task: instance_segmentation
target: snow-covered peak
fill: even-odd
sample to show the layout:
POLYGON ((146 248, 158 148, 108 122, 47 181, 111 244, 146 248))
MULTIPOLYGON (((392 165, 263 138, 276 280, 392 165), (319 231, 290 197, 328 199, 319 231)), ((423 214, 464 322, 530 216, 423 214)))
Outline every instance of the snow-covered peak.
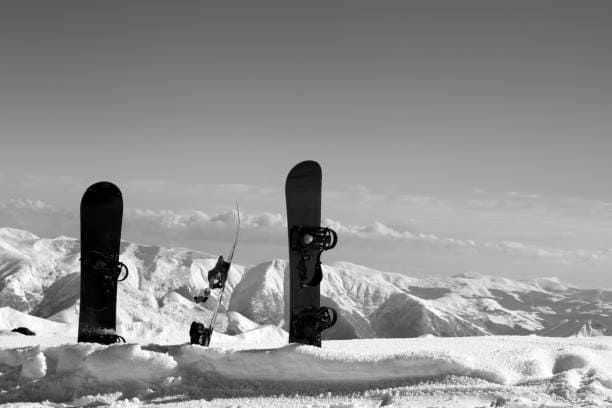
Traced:
MULTIPOLYGON (((581 290, 567 285, 555 278, 542 278, 527 282, 473 273, 444 278, 416 278, 397 273, 384 272, 348 262, 337 262, 323 267, 324 279, 321 285, 321 303, 339 310, 338 326, 326 332, 326 338, 339 338, 434 334, 438 335, 499 334, 521 334, 536 333, 565 336, 576 334, 588 320, 596 321, 602 333, 608 333, 612 323, 612 292, 581 290)), ((164 337, 169 340, 185 341, 186 329, 193 320, 206 320, 217 303, 218 291, 214 291, 205 305, 195 305, 192 298, 208 286, 207 273, 216 264, 217 256, 182 248, 168 248, 122 241, 120 258, 131 270, 128 279, 119 285, 118 306, 118 320, 124 333, 146 338, 164 337)), ((25 231, 3 228, 0 235, 0 307, 4 306, 73 326, 77 324, 80 281, 80 245, 78 240, 69 237, 39 238, 25 231)), ((239 319, 228 322, 225 311, 236 312, 255 325, 286 325, 287 260, 275 259, 250 267, 232 264, 217 328, 224 331, 231 323, 240 332, 250 325, 239 319)))
POLYGON ((15 228, 6 227, 2 227, 0 230, 0 240, 5 241, 13 243, 17 243, 27 241, 32 241, 40 238, 36 235, 27 231, 15 228))
POLYGON ((541 278, 537 278, 532 282, 543 290, 561 292, 566 291, 572 288, 577 288, 574 286, 561 281, 558 277, 545 277, 541 278))

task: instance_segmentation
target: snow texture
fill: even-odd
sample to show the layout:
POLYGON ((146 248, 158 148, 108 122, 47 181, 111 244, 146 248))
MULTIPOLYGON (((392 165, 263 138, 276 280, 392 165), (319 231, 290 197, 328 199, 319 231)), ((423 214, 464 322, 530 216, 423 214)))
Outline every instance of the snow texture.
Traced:
MULTIPOLYGON (((0 403, 42 402, 46 401, 88 405, 96 395, 110 403, 129 403, 139 405, 181 399, 183 403, 222 398, 252 398, 253 405, 258 406, 268 397, 287 399, 287 406, 295 406, 303 398, 317 398, 325 400, 357 398, 361 403, 374 402, 371 397, 375 394, 379 404, 384 400, 400 404, 430 396, 431 403, 440 392, 448 399, 455 398, 458 406, 468 400, 493 398, 492 392, 518 404, 508 406, 609 406, 612 402, 612 339, 607 337, 587 338, 545 338, 534 336, 490 336, 455 338, 378 339, 327 341, 321 349, 309 346, 286 345, 285 332, 271 324, 237 336, 217 336, 215 347, 206 348, 195 345, 158 345, 122 344, 107 346, 88 344, 45 345, 47 337, 35 336, 40 344, 15 348, 4 344, 13 344, 12 337, 21 335, 13 333, 0 335, 0 403), (548 401, 557 405, 541 405, 541 401, 548 401)), ((337 405, 330 404, 321 406, 365 406, 352 404, 337 405)))

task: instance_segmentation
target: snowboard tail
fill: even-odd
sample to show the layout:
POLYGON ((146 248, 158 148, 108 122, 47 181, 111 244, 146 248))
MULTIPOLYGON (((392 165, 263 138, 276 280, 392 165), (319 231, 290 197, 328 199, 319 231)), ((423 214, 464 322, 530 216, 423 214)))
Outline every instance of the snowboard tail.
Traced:
POLYGON ((80 305, 78 338, 78 342, 95 342, 103 344, 108 344, 123 340, 121 336, 116 335, 116 307, 118 282, 126 279, 128 272, 127 267, 119 261, 123 207, 122 195, 118 187, 109 182, 98 182, 89 187, 82 197, 80 210, 81 232, 81 257, 80 261, 81 271, 80 305))
POLYGON ((337 314, 333 309, 320 306, 320 283, 323 277, 321 262, 321 252, 334 248, 337 243, 337 234, 331 229, 321 227, 321 201, 322 173, 320 165, 313 161, 306 161, 298 164, 290 171, 285 184, 288 229, 289 251, 289 342, 321 346, 321 332, 333 326, 337 319, 337 314))

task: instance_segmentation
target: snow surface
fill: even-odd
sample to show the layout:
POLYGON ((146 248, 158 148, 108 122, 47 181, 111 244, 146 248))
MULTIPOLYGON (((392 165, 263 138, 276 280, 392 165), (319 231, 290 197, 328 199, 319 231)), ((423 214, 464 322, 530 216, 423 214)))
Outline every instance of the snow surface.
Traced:
POLYGON ((162 405, 177 407, 204 406, 218 407, 239 406, 339 407, 392 406, 484 407, 496 401, 510 407, 545 407, 612 406, 612 339, 608 337, 586 338, 546 338, 534 336, 497 336, 453 338, 377 339, 326 341, 321 349, 308 346, 287 345, 285 332, 270 324, 236 336, 217 335, 214 347, 206 348, 192 345, 122 344, 107 346, 74 342, 58 345, 52 337, 23 335, 12 333, 0 334, 0 402, 26 406, 28 402, 50 406, 64 402, 72 406, 110 405, 131 406, 162 405), (15 347, 17 339, 25 339, 29 346, 15 347))

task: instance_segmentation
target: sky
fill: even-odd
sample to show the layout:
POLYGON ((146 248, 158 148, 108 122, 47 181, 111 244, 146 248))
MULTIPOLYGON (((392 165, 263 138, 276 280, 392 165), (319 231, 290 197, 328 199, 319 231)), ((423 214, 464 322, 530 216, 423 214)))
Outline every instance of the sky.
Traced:
POLYGON ((445 1, 411 2, 400 1, 218 2, 104 1, 26 1, 0 3, 0 225, 24 228, 47 238, 59 235, 78 236, 78 203, 85 188, 97 180, 112 180, 123 190, 125 203, 124 238, 150 244, 185 246, 217 254, 229 250, 234 220, 231 212, 237 200, 246 219, 236 262, 249 265, 273 258, 287 258, 283 182, 292 165, 309 158, 320 162, 324 172, 323 221, 340 231, 340 246, 324 256, 324 261, 347 261, 416 276, 443 276, 471 272, 521 278, 552 275, 585 287, 612 285, 612 188, 607 176, 612 173, 612 2, 604 1, 445 1))

